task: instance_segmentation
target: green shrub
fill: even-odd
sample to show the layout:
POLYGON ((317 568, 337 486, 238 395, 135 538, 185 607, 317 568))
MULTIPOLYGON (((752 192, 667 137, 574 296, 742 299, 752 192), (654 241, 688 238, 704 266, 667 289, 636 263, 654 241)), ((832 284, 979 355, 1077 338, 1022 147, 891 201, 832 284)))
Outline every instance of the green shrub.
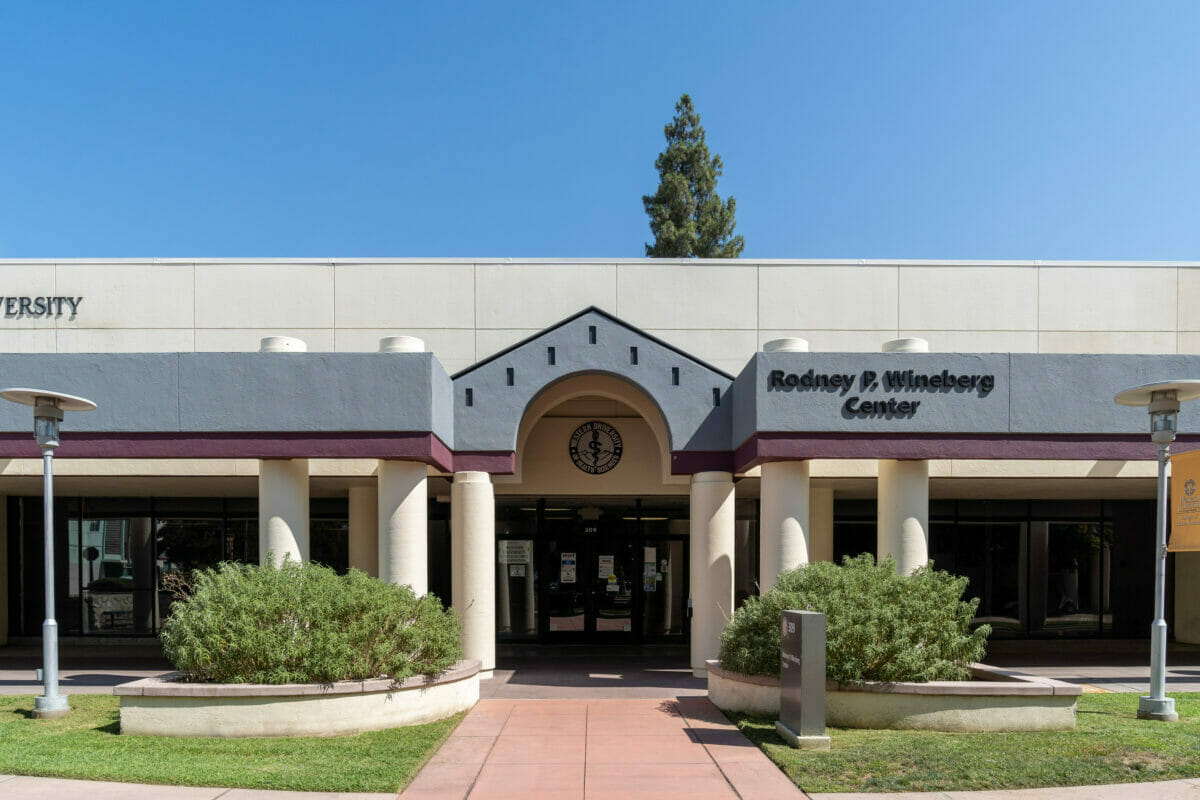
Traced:
POLYGON ((854 558, 846 557, 841 566, 822 561, 781 573, 775 587, 763 596, 749 598, 726 626, 721 636, 720 661, 722 667, 736 672, 778 676, 780 671, 781 613, 785 609, 817 611, 826 614, 827 676, 841 684, 875 681, 965 680, 970 678, 969 664, 983 660, 990 626, 969 630, 979 600, 961 601, 968 579, 926 566, 906 577, 896 574, 894 561, 889 558, 877 564, 869 553, 854 558))
POLYGON ((177 601, 161 632, 164 651, 173 664, 192 681, 234 683, 304 683, 389 677, 397 681, 419 674, 436 675, 461 658, 460 623, 452 611, 444 610, 436 596, 416 597, 410 587, 390 585, 354 569, 344 576, 317 564, 285 561, 281 567, 226 563, 194 573, 190 597, 177 601))

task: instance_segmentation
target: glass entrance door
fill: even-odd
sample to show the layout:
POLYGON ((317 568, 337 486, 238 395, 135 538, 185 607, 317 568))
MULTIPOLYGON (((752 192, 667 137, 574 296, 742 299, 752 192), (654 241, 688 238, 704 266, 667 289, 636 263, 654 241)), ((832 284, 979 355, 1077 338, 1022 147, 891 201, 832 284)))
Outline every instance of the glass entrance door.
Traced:
POLYGON ((638 498, 584 497, 529 498, 512 496, 497 502, 497 636, 503 642, 647 644, 687 642, 688 528, 686 497, 655 498, 652 505, 638 498))
POLYGON ((639 575, 635 543, 636 511, 617 504, 566 509, 547 508, 543 517, 544 537, 541 542, 541 574, 546 576, 541 628, 542 642, 634 642, 637 636, 635 592, 639 575))

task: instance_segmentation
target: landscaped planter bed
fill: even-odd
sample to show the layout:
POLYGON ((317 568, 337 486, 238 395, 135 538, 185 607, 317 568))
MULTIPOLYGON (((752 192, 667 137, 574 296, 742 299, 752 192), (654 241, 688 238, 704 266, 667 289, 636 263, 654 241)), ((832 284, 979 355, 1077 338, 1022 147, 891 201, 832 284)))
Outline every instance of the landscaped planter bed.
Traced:
POLYGON ((121 734, 187 737, 224 737, 333 736, 419 724, 442 719, 473 707, 479 698, 479 660, 463 660, 436 677, 416 676, 395 684, 388 678, 319 684, 213 684, 180 682, 178 672, 118 685, 113 691, 120 701, 121 734))
MULTIPOLYGON (((1078 685, 1026 675, 983 665, 972 665, 973 681, 892 682, 869 682, 855 686, 842 686, 828 681, 826 688, 826 723, 832 727, 883 729, 916 729, 960 732, 975 731, 1025 731, 1074 729, 1077 699, 1083 691, 1078 685)), ((722 669, 717 660, 707 661, 709 699, 722 710, 778 715, 779 709, 779 682, 777 678, 736 673, 722 669)))

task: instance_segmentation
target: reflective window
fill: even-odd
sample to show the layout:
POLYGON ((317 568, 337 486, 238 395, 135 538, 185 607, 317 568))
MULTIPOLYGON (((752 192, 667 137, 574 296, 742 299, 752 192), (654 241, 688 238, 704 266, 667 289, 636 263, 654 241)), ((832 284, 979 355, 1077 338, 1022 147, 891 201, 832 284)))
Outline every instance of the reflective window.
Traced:
POLYGON ((75 574, 69 588, 70 596, 80 603, 80 632, 87 634, 112 635, 148 634, 155 631, 153 600, 154 591, 152 522, 150 517, 135 517, 71 520, 68 525, 68 535, 75 545, 69 549, 70 571, 75 574))

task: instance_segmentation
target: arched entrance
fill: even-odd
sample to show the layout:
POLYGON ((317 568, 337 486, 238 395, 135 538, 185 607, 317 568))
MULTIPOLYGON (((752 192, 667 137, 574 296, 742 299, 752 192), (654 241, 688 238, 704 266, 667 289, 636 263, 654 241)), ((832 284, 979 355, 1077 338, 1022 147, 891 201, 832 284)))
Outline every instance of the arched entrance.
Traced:
POLYGON ((518 432, 514 475, 496 477, 497 557, 497 638, 502 642, 537 642, 549 644, 629 644, 686 642, 688 634, 688 477, 669 474, 670 437, 660 411, 645 393, 625 379, 603 374, 576 374, 550 385, 529 403, 518 432))

